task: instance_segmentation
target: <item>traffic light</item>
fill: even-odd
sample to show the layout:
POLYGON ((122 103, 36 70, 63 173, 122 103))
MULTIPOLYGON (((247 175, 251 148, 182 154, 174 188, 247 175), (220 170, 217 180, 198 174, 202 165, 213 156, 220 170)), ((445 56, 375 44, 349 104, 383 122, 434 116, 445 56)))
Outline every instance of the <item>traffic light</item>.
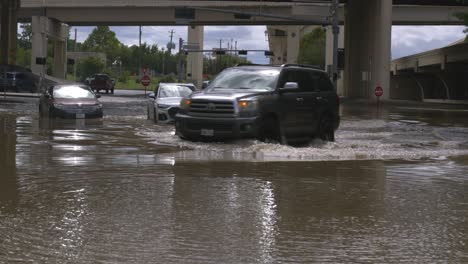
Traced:
POLYGON ((265 56, 274 56, 274 53, 271 51, 266 51, 264 52, 265 56))

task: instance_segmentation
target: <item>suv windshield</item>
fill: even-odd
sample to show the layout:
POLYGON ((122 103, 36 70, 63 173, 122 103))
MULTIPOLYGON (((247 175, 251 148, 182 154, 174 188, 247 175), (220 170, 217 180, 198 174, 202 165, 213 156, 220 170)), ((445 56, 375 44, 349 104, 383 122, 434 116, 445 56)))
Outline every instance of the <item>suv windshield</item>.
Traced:
POLYGON ((83 98, 94 99, 95 95, 88 89, 84 87, 78 86, 59 86, 61 87, 56 87, 53 92, 53 97, 55 98, 70 99, 76 99, 83 98))
POLYGON ((192 92, 193 91, 189 88, 185 86, 161 86, 160 89, 159 94, 159 98, 176 97, 185 97, 191 94, 192 92))
POLYGON ((256 68, 232 68, 223 71, 212 81, 208 87, 208 89, 244 89, 261 90, 270 91, 276 89, 276 83, 281 69, 273 69, 275 68, 268 69, 264 68, 260 69, 256 68))

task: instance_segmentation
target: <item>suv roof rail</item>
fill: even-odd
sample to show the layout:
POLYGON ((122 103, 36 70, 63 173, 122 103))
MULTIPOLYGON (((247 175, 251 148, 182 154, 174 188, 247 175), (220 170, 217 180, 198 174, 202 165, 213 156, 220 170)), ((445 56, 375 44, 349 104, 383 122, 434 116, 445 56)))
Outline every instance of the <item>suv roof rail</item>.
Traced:
POLYGON ((240 66, 273 66, 275 65, 267 64, 263 64, 247 63, 240 63, 234 66, 237 66, 235 67, 240 66))
POLYGON ((298 67, 311 68, 316 69, 323 70, 322 68, 316 65, 299 64, 295 64, 290 63, 281 65, 283 67, 298 67))

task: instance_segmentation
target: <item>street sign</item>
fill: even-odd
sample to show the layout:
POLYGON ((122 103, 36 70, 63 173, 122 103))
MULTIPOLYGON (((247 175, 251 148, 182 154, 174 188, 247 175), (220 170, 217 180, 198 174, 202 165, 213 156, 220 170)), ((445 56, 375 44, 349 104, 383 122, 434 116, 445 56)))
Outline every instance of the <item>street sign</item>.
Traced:
POLYGON ((147 86, 150 84, 151 80, 151 79, 148 75, 144 75, 141 79, 141 81, 140 81, 142 85, 146 87, 147 86))
POLYGON ((384 92, 382 87, 380 86, 378 86, 376 87, 374 92, 376 97, 380 97, 382 96, 384 92))

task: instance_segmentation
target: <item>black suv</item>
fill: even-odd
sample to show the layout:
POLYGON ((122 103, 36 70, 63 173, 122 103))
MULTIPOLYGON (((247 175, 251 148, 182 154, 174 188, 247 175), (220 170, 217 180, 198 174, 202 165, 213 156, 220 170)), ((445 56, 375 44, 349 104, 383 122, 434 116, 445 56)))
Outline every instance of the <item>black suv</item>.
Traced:
POLYGON ((286 144, 297 140, 304 141, 315 137, 334 142, 334 134, 339 125, 340 120, 339 111, 339 99, 327 73, 315 67, 295 64, 287 64, 281 66, 259 65, 242 65, 224 70, 212 81, 206 89, 193 93, 188 97, 182 100, 179 112, 176 116, 176 133, 179 137, 194 140, 216 140, 234 138, 254 137, 263 140, 271 140, 286 144))

